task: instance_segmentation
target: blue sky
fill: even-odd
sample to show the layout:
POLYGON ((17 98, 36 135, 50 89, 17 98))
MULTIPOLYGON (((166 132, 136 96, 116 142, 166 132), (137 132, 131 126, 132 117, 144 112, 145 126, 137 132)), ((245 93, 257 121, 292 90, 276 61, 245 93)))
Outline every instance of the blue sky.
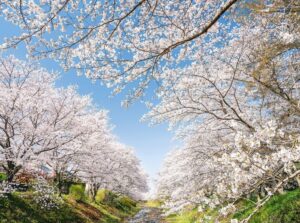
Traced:
MULTIPOLYGON (((118 95, 110 98, 110 90, 100 84, 99 82, 93 83, 84 76, 77 76, 75 71, 64 72, 58 65, 58 64, 50 60, 43 60, 39 63, 49 71, 58 71, 62 77, 57 82, 57 86, 77 85, 79 94, 89 94, 93 99, 95 104, 100 107, 109 110, 109 114, 112 124, 115 126, 114 133, 119 138, 120 142, 134 147, 136 154, 141 161, 143 167, 152 179, 154 177, 161 166, 163 160, 167 152, 174 148, 176 142, 172 142, 172 133, 167 131, 167 125, 163 124, 151 127, 148 126, 148 123, 142 123, 138 120, 147 112, 147 108, 142 103, 137 101, 127 109, 121 107, 121 102, 125 97, 124 92, 118 95)), ((0 25, 1 29, 0 36, 0 43, 2 43, 4 37, 9 37, 17 34, 18 30, 16 27, 0 18, 0 25)), ((26 59, 26 50, 22 46, 17 49, 10 50, 7 54, 12 54, 21 59, 26 59)))

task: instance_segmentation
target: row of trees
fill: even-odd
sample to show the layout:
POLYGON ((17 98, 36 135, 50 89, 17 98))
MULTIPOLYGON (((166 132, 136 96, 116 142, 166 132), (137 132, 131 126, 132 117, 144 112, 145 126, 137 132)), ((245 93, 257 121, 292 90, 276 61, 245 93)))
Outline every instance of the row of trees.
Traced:
POLYGON ((75 87, 61 88, 55 87, 55 82, 58 76, 50 73, 35 65, 24 62, 12 57, 0 59, 0 163, 7 176, 8 183, 14 181, 17 175, 23 171, 32 172, 41 176, 52 175, 57 188, 61 191, 64 181, 73 178, 77 178, 89 185, 89 190, 93 198, 100 187, 135 197, 140 197, 147 188, 146 175, 141 169, 139 161, 135 156, 132 149, 118 142, 111 132, 112 127, 109 123, 107 111, 96 108, 89 96, 82 96, 77 93, 75 87))
POLYGON ((239 9, 238 13, 227 15, 235 24, 229 33, 222 33, 224 39, 228 41, 214 45, 207 44, 205 48, 191 53, 189 57, 193 63, 186 67, 178 68, 176 72, 170 72, 169 78, 164 80, 161 92, 161 102, 145 117, 157 122, 168 121, 173 126, 177 127, 177 137, 184 141, 182 148, 173 151, 167 157, 158 182, 158 192, 160 196, 168 200, 167 206, 175 211, 189 205, 215 206, 222 205, 221 213, 225 214, 229 211, 234 211, 234 204, 241 199, 245 199, 252 194, 258 195, 257 206, 245 222, 275 193, 282 191, 285 186, 292 181, 299 181, 300 141, 299 129, 300 107, 300 28, 299 1, 274 1, 270 3, 262 1, 252 5, 250 4, 239 9))

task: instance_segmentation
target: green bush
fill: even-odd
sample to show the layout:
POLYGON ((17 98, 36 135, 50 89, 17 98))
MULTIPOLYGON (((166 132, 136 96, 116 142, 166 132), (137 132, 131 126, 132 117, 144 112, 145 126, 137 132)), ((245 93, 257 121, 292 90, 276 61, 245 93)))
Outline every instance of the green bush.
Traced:
POLYGON ((106 194, 106 190, 105 189, 102 189, 98 190, 96 195, 95 198, 96 203, 101 203, 105 198, 106 194))
POLYGON ((119 199, 122 204, 126 206, 131 206, 135 207, 137 204, 137 202, 126 196, 121 196, 119 199))
POLYGON ((113 206, 115 202, 115 200, 118 196, 114 193, 110 191, 107 191, 106 189, 105 194, 105 199, 104 197, 103 202, 109 205, 113 206))
POLYGON ((115 198, 112 205, 113 206, 116 208, 125 212, 130 212, 134 207, 130 200, 128 198, 124 197, 117 197, 119 198, 115 198))
POLYGON ((70 186, 69 193, 72 198, 77 201, 85 201, 86 199, 85 190, 83 185, 78 184, 74 184, 70 186))
POLYGON ((103 200, 104 203, 110 206, 118 208, 120 206, 120 202, 119 200, 120 198, 121 197, 116 194, 110 191, 106 191, 105 194, 105 198, 103 200))
POLYGON ((106 205, 110 207, 115 208, 120 211, 124 213, 132 213, 136 211, 137 209, 137 202, 133 200, 126 196, 124 196, 118 195, 110 191, 102 189, 103 190, 98 190, 96 197, 96 203, 106 205))
POLYGON ((0 181, 3 181, 7 179, 7 175, 5 173, 1 173, 0 171, 0 181))

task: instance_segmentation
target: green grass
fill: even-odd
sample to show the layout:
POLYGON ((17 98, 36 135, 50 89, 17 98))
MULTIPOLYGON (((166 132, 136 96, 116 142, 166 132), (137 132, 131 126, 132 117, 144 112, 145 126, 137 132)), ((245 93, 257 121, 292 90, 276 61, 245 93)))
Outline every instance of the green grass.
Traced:
POLYGON ((194 209, 189 211, 184 211, 178 214, 174 214, 170 215, 165 219, 167 223, 194 223, 198 222, 213 223, 217 222, 222 223, 229 223, 231 218, 231 216, 221 217, 219 215, 219 210, 218 208, 214 209, 208 209, 202 212, 198 212, 197 208, 194 209))
MULTIPOLYGON (((295 190, 287 192, 284 194, 274 196, 250 219, 249 223, 300 223, 300 189, 295 190)), ((166 222, 171 223, 193 223, 198 222, 213 223, 217 220, 221 223, 229 223, 232 218, 236 219, 241 220, 247 217, 253 211, 254 205, 250 200, 243 200, 236 205, 238 210, 232 215, 224 217, 219 217, 218 212, 219 208, 212 209, 208 209, 203 212, 198 212, 196 208, 191 210, 186 210, 181 213, 171 215, 166 218, 166 222), (205 219, 204 215, 205 216, 210 216, 210 219, 205 219)))
POLYGON ((0 223, 38 223, 42 222, 45 223, 59 222, 70 223, 80 223, 84 222, 83 218, 74 211, 72 207, 64 203, 59 206, 59 209, 55 209, 47 210, 43 209, 37 204, 33 201, 32 197, 27 195, 23 197, 17 194, 12 194, 5 197, 0 198, 0 223))
POLYGON ((101 202, 91 202, 86 199, 78 199, 73 193, 63 196, 62 200, 57 208, 48 209, 48 210, 41 208, 34 200, 34 196, 31 192, 19 193, 21 192, 11 194, 5 197, 0 197, 0 222, 3 223, 118 223, 123 221, 124 219, 133 215, 138 211, 137 203, 129 198, 124 196, 118 196, 108 191, 101 202))
POLYGON ((165 219, 167 223, 193 223, 198 222, 213 223, 217 222, 221 223, 225 223, 230 222, 230 217, 232 216, 220 217, 219 214, 219 208, 210 209, 210 208, 207 209, 202 212, 199 212, 197 208, 195 208, 190 210, 186 210, 178 214, 174 214, 170 215, 165 219))
POLYGON ((245 218, 251 214, 255 206, 255 202, 254 204, 251 200, 241 200, 236 206, 238 210, 233 214, 232 218, 240 220, 245 218))
POLYGON ((167 217, 166 220, 169 223, 187 223, 196 222, 199 217, 200 213, 196 210, 198 209, 192 209, 194 210, 186 211, 181 212, 183 213, 177 214, 173 214, 167 217))
POLYGON ((258 213, 253 216, 250 220, 250 223, 283 223, 281 222, 288 223, 300 223, 300 189, 298 189, 293 191, 287 192, 284 194, 274 196, 260 209, 258 213))
POLYGON ((157 208, 161 207, 162 203, 161 201, 157 200, 148 200, 145 204, 145 206, 153 208, 157 208))

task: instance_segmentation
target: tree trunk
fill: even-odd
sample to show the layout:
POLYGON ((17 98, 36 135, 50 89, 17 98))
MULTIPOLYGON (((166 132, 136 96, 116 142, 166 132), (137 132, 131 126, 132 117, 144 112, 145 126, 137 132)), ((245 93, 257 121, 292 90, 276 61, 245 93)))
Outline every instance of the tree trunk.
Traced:
POLYGON ((54 180, 57 186, 59 197, 61 197, 62 193, 62 189, 61 174, 59 172, 55 172, 55 176, 56 174, 55 179, 56 180, 54 180))
POLYGON ((91 199, 93 199, 93 184, 91 183, 86 183, 85 188, 85 194, 91 199))
POLYGON ((88 197, 93 201, 95 201, 96 196, 98 189, 98 185, 95 183, 86 183, 85 188, 85 192, 88 197))
POLYGON ((91 184, 87 183, 85 185, 85 193, 88 197, 89 196, 89 192, 90 188, 89 190, 90 186, 90 185, 91 184))
POLYGON ((7 180, 10 184, 14 179, 15 175, 21 170, 22 166, 20 165, 16 165, 15 162, 8 160, 7 163, 7 167, 6 167, 3 165, 5 171, 7 176, 7 180))

